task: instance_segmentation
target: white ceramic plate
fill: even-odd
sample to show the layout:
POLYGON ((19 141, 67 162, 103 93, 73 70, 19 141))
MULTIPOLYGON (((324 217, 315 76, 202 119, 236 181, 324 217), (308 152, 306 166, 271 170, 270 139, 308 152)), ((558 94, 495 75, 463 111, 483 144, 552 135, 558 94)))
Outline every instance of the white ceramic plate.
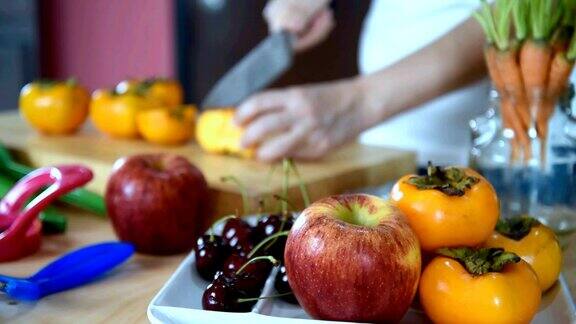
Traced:
MULTIPOLYGON (((272 321, 276 323, 329 323, 325 321, 312 320, 300 307, 284 302, 279 299, 264 299, 259 301, 251 313, 229 313, 203 310, 201 300, 204 290, 209 283, 198 276, 194 265, 195 259, 194 253, 190 253, 180 265, 175 272, 149 304, 148 311, 148 318, 153 323, 268 323, 272 321)), ((533 322, 545 324, 552 323, 576 323, 576 310, 564 280, 561 276, 559 281, 543 298, 540 310, 533 322)), ((411 308, 403 319, 401 323, 430 323, 423 312, 411 308)), ((267 296, 274 294, 273 282, 277 269, 274 269, 265 286, 262 295, 267 296)), ((252 225, 256 224, 257 216, 250 216, 245 219, 252 225)), ((216 228, 216 232, 221 233, 222 225, 216 228)))

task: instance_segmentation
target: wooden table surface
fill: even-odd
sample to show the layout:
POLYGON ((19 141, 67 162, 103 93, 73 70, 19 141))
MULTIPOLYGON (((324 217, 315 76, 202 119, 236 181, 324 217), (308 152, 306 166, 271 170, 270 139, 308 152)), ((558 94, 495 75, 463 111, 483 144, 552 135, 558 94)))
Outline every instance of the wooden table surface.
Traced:
MULTIPOLYGON (((0 306, 0 322, 23 323, 136 323, 147 322, 146 309, 151 300, 185 256, 159 257, 136 255, 131 260, 102 279, 80 288, 47 297, 35 304, 20 304, 8 306, 0 306), (2 307, 9 308, 7 317, 2 307)), ((68 232, 64 235, 49 236, 45 238, 40 252, 17 262, 0 264, 0 273, 9 275, 27 276, 54 258, 65 252, 87 244, 116 239, 107 220, 76 211, 69 211, 70 220, 68 232)), ((565 249, 564 273, 574 297, 576 290, 576 233, 562 238, 565 249)))

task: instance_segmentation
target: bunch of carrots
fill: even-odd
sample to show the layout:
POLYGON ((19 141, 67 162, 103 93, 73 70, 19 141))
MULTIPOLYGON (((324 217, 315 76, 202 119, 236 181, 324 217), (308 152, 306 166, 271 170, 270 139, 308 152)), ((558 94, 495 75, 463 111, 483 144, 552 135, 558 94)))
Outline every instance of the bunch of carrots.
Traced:
POLYGON ((533 141, 540 140, 540 159, 545 161, 549 119, 552 115, 558 98, 566 91, 576 56, 576 37, 574 31, 576 20, 576 0, 495 0, 491 6, 485 0, 481 0, 481 8, 473 14, 484 30, 487 40, 485 55, 488 71, 494 86, 499 93, 503 127, 514 131, 511 139, 512 161, 522 160, 527 163, 533 156, 533 141))

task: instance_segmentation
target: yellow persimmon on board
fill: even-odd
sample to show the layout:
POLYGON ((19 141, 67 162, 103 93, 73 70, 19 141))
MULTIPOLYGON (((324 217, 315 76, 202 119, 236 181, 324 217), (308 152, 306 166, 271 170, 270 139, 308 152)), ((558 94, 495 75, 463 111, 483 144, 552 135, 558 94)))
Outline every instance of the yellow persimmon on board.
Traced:
POLYGON ((90 105, 90 117, 96 128, 103 133, 112 137, 119 138, 137 138, 139 134, 136 123, 136 115, 141 111, 152 108, 159 107, 158 103, 135 93, 131 92, 120 94, 110 90, 100 89, 93 93, 90 105))
POLYGON ((546 291, 555 283, 559 276, 561 271, 563 257, 561 248, 558 239, 551 229, 532 218, 528 217, 517 217, 515 218, 503 219, 499 221, 494 232, 488 239, 485 244, 488 247, 499 247, 515 253, 519 256, 531 266, 537 275, 542 291, 546 291))
POLYGON ((177 80, 165 78, 149 78, 143 80, 131 79, 122 81, 116 86, 115 91, 118 93, 126 93, 133 92, 150 99, 156 101, 162 106, 175 107, 183 104, 184 95, 182 86, 177 80))
POLYGON ((245 149, 240 146, 240 140, 244 130, 233 124, 233 119, 235 110, 231 108, 223 108, 221 109, 212 109, 202 112, 199 116, 196 128, 196 139, 199 145, 207 152, 217 154, 226 154, 235 155, 247 158, 253 157, 254 153, 253 149, 245 149))
POLYGON ((163 145, 175 145, 182 144, 190 140, 193 136, 197 111, 195 107, 191 105, 179 106, 171 108, 154 108, 137 113, 137 126, 140 133, 144 139, 152 143, 163 145))
POLYGON ((32 82, 23 87, 20 93, 19 104, 21 114, 28 123, 43 134, 58 135, 74 133, 84 122, 88 114, 89 95, 86 89, 73 80, 63 81, 44 80, 32 82))

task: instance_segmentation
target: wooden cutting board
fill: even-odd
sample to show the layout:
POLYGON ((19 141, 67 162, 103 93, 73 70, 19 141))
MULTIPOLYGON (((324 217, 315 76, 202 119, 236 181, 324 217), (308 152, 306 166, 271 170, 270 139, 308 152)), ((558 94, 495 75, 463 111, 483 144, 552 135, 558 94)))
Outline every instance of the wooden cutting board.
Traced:
MULTIPOLYGON (((216 215, 225 215, 241 208, 241 198, 239 190, 233 184, 220 182, 221 176, 234 175, 247 187, 254 207, 260 197, 280 192, 282 184, 281 168, 277 166, 275 172, 269 177, 271 165, 229 156, 221 156, 206 154, 194 143, 178 147, 162 147, 147 143, 141 140, 120 140, 108 138, 100 134, 87 123, 81 131, 74 136, 46 137, 38 134, 26 124, 16 112, 0 113, 0 141, 14 152, 19 159, 33 167, 70 163, 79 163, 92 167, 96 177, 87 188, 103 194, 114 161, 121 157, 140 153, 167 152, 183 155, 202 170, 214 194, 216 215)), ((415 169, 414 153, 392 149, 355 144, 351 144, 317 162, 298 163, 298 168, 313 200, 329 195, 340 193, 362 187, 381 185, 415 169)), ((297 209, 303 207, 296 181, 291 181, 289 197, 297 209)))

